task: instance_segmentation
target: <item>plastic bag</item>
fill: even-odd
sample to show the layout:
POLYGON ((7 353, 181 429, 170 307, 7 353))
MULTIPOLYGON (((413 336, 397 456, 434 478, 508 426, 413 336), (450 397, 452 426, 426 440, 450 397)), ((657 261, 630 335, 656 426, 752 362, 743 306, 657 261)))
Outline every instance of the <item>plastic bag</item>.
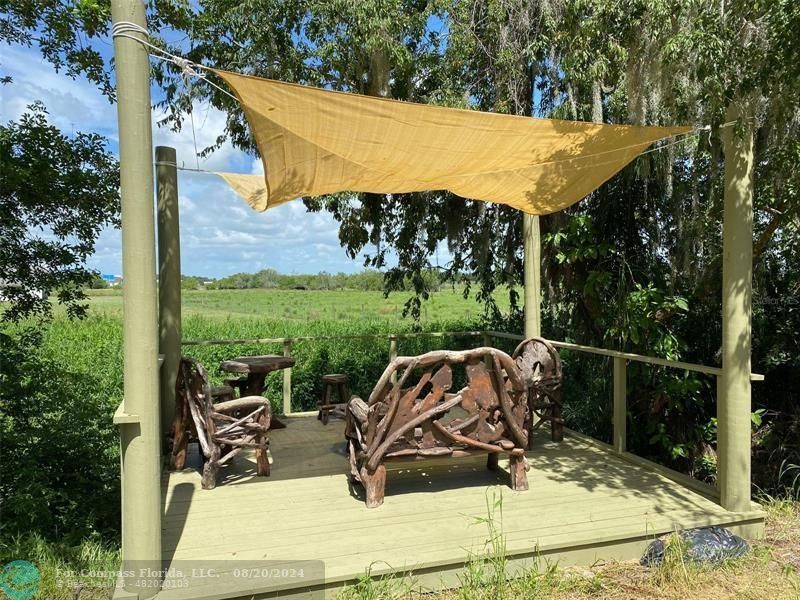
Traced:
MULTIPOLYGON (((717 563, 726 560, 743 556, 749 552, 750 546, 745 540, 724 528, 715 526, 713 527, 691 529, 680 531, 679 535, 686 544, 684 559, 693 562, 708 562, 717 563)), ((665 538, 659 538, 650 543, 640 561, 643 566, 656 566, 662 563, 666 547, 665 538)))

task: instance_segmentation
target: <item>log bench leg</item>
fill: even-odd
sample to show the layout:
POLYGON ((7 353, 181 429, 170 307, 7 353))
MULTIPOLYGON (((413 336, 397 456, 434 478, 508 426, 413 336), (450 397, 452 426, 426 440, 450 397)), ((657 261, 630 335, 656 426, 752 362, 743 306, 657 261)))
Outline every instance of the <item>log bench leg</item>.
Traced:
POLYGON ((177 405, 172 425, 173 437, 169 468, 172 471, 178 471, 184 469, 188 448, 188 438, 186 430, 187 426, 185 413, 183 404, 182 402, 177 405))
POLYGON ((169 467, 171 471, 179 471, 184 469, 185 465, 188 447, 188 437, 181 423, 175 426, 173 436, 173 445, 170 458, 170 465, 169 467))
POLYGON ((386 477, 386 467, 381 463, 372 473, 365 467, 362 468, 360 473, 362 483, 365 489, 366 497, 366 504, 367 508, 374 508, 380 506, 384 501, 386 477))
POLYGON ((512 489, 516 491, 524 491, 529 489, 527 477, 525 459, 524 455, 510 455, 510 484, 512 489))
MULTIPOLYGON (((259 444, 264 444, 265 448, 257 448, 255 452, 256 462, 256 471, 259 476, 270 476, 270 467, 268 457, 268 451, 269 443, 268 436, 265 432, 258 440, 259 444)), ((270 416, 263 414, 260 417, 258 422, 260 426, 267 430, 270 424, 270 416)))
POLYGON ((270 467, 268 457, 267 449, 256 448, 255 452, 256 460, 256 472, 258 476, 270 476, 270 467))
POLYGON ((491 453, 487 455, 487 470, 497 470, 498 468, 499 453, 491 453))

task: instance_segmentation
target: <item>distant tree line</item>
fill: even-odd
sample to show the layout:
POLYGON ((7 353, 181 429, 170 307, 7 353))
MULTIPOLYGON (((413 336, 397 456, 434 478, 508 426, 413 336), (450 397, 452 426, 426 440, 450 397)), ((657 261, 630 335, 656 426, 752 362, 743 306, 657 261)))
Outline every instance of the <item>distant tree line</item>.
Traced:
MULTIPOLYGON (((315 274, 283 274, 273 269, 263 269, 254 273, 238 273, 207 283, 210 279, 193 276, 182 276, 182 289, 292 289, 325 290, 346 289, 384 292, 388 289, 384 273, 378 270, 370 269, 350 274, 340 272, 335 274, 323 271, 315 274)), ((428 289, 437 290, 443 285, 439 275, 435 270, 428 270, 422 274, 426 279, 428 289)), ((406 282, 402 289, 413 289, 410 283, 406 282)), ((393 284, 392 289, 398 289, 393 284)))

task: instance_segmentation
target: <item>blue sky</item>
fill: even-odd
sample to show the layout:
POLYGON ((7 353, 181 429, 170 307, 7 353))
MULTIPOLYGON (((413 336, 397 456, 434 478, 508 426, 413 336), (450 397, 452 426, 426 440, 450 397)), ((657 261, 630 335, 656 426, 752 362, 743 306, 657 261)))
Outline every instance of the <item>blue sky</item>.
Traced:
MULTIPOLYGON (((264 213, 255 213, 220 179, 214 175, 179 172, 182 273, 218 277, 241 271, 252 272, 264 268, 272 268, 285 273, 354 272, 363 269, 363 259, 350 260, 338 242, 338 224, 326 213, 308 213, 301 201, 291 202, 264 213)), ((42 60, 37 49, 3 45, 0 61, 0 74, 12 76, 13 84, 0 86, 0 119, 4 122, 18 119, 28 105, 38 100, 44 103, 50 114, 51 122, 68 134, 75 131, 96 132, 109 138, 109 150, 116 153, 118 140, 116 106, 109 103, 94 85, 82 78, 74 79, 55 71, 50 64, 42 60)), ((103 273, 118 274, 122 272, 119 230, 109 229, 102 232, 88 266, 103 273)), ((227 144, 199 164, 202 169, 252 173, 261 172, 261 162, 227 144)), ((159 111, 154 111, 153 145, 168 145, 176 148, 179 163, 192 167, 197 167, 191 128, 187 126, 179 133, 156 127, 159 111)), ((224 129, 224 114, 207 106, 197 105, 194 116, 198 148, 207 147, 224 129)), ((103 40, 96 45, 106 56, 111 50, 110 42, 103 40)))

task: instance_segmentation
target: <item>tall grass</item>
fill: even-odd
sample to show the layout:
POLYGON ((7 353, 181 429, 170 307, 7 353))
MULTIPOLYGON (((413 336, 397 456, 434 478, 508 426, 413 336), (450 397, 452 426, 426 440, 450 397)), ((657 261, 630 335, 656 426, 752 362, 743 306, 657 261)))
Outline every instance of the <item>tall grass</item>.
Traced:
MULTIPOLYGON (((222 321, 195 316, 187 318, 184 329, 184 339, 252 339, 270 337, 334 336, 380 335, 384 337, 373 339, 322 339, 294 342, 291 352, 296 361, 292 376, 293 411, 313 409, 321 395, 321 376, 326 373, 344 373, 348 375, 351 392, 367 396, 389 361, 389 334, 411 332, 413 328, 410 322, 354 321, 318 321, 303 323, 286 321, 254 320, 240 321, 233 319, 222 321)), ((220 381, 226 374, 217 369, 221 361, 242 355, 283 353, 282 344, 222 344, 203 346, 184 346, 183 352, 205 363, 214 382, 220 381)), ((401 339, 398 344, 399 354, 414 355, 441 348, 465 349, 481 343, 480 337, 447 336, 443 338, 418 337, 401 339)), ((279 411, 282 394, 282 374, 274 373, 267 378, 267 395, 279 411)), ((460 321, 424 323, 423 331, 467 330, 471 324, 460 321)))
POLYGON ((15 560, 24 560, 30 562, 38 569, 40 576, 39 589, 34 598, 44 600, 97 600, 110 598, 114 587, 115 575, 119 568, 120 560, 119 550, 115 547, 94 539, 88 539, 75 546, 56 542, 50 542, 36 534, 15 537, 0 543, 0 565, 15 560))

